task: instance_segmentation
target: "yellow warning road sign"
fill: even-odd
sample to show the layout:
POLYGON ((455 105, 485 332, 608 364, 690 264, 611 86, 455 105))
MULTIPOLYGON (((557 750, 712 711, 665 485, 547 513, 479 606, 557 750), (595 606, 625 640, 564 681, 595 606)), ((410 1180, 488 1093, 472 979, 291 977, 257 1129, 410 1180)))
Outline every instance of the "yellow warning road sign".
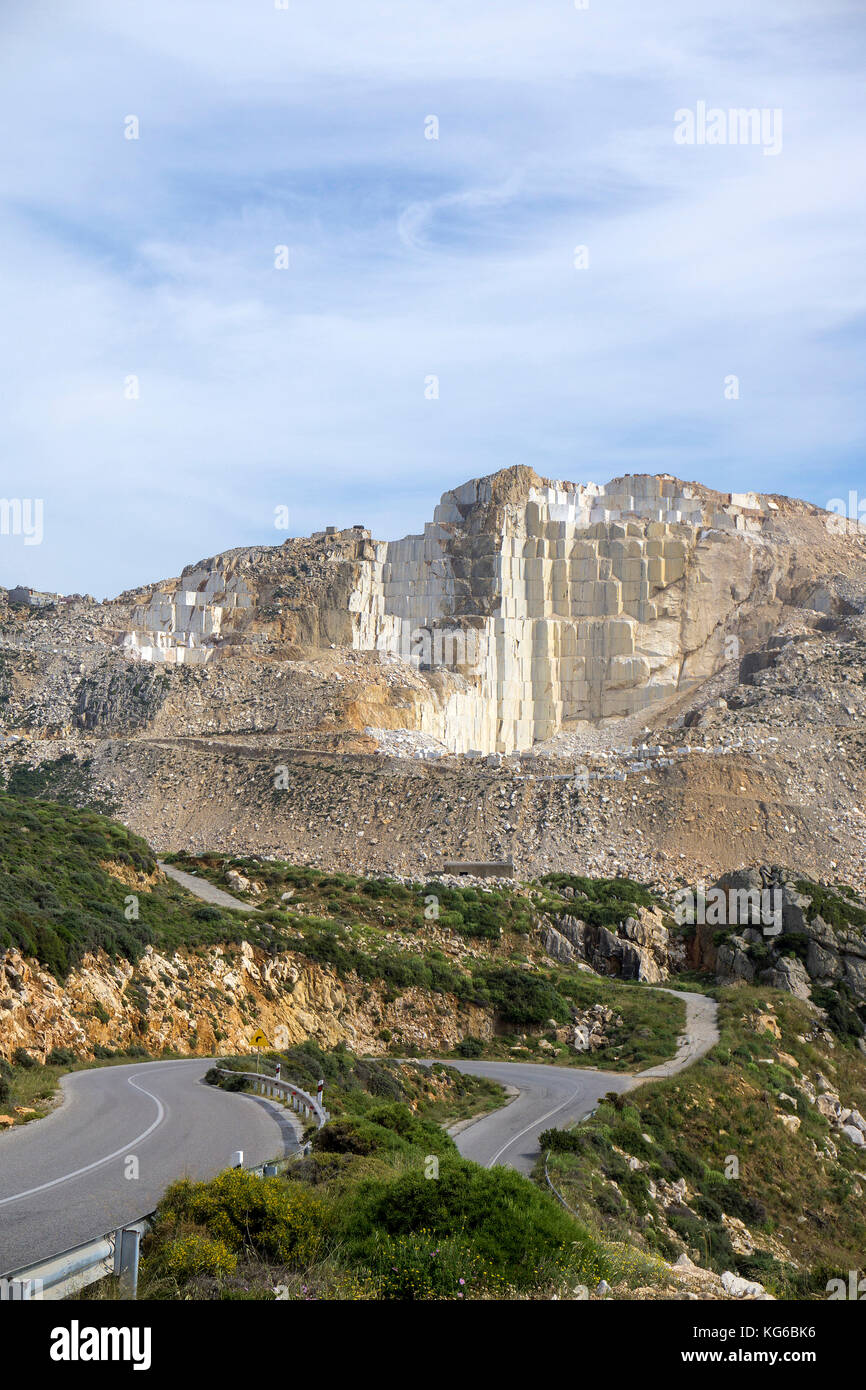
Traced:
POLYGON ((250 1040, 250 1045, 255 1048, 268 1047, 270 1046, 269 1041, 263 1031, 260 1029, 255 1032, 250 1040))

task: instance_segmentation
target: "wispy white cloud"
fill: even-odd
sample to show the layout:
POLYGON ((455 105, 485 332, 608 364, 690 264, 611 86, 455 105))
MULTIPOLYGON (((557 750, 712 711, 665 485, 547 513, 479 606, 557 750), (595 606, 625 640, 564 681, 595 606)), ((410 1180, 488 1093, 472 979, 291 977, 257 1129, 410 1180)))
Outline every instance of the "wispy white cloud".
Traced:
POLYGON ((857 174, 866 128, 860 88, 865 28, 860 1, 825 0, 819 14, 805 1, 672 0, 657 14, 639 0, 476 4, 455 0, 272 8, 242 0, 84 0, 74 9, 22 4, 3 15, 1 109, 14 135, 1 179, 0 284, 6 309, 3 494, 45 497, 43 546, 0 548, 0 581, 109 593, 230 545, 274 540, 273 507, 288 503, 295 531, 363 520, 387 536, 418 528, 446 486, 518 461, 575 480, 659 467, 726 487, 799 492, 820 501, 863 488, 864 192, 857 174), (697 103, 783 109, 783 153, 767 160, 758 148, 680 147, 673 142, 674 111, 697 103), (740 400, 724 400, 723 379, 740 376, 740 400), (140 140, 122 138, 127 114, 140 117, 140 140), (275 246, 290 247, 289 270, 274 269, 275 246), (424 379, 439 376, 439 400, 424 400, 424 379), (439 140, 424 139, 425 117, 439 117, 439 140), (588 247, 588 269, 574 269, 575 246, 588 247), (140 399, 124 398, 128 376, 139 377, 140 399))

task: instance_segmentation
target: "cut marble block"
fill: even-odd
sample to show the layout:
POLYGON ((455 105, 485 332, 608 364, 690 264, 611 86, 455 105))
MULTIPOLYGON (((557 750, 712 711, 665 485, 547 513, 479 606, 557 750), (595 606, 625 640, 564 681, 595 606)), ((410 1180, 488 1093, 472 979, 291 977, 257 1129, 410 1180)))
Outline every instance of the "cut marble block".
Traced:
MULTIPOLYGON (((563 719, 596 720, 634 713, 719 667, 724 655, 721 637, 754 580, 751 550, 775 504, 753 493, 724 496, 665 475, 627 475, 604 484, 544 480, 520 467, 465 483, 444 495, 421 533, 392 542, 371 541, 367 532, 350 545, 346 533, 320 534, 308 619, 304 619, 304 582, 294 590, 291 611, 312 645, 345 645, 438 671, 426 697, 413 695, 401 717, 458 751, 511 752, 555 733, 563 719)), ((282 547, 226 554, 187 570, 174 587, 162 586, 133 610, 129 630, 119 638, 131 659, 172 664, 198 664, 239 650, 258 624, 266 629, 256 567, 243 557, 291 553, 293 541, 282 547)))

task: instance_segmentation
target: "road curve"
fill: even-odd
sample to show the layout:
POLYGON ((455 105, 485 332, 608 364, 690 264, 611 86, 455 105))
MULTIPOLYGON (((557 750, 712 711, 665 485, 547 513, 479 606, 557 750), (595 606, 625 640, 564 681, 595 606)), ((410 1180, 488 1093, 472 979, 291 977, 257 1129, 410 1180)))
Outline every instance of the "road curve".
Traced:
POLYGON ((162 872, 195 896, 206 902, 226 909, 243 911, 249 914, 258 911, 253 907, 212 884, 208 880, 179 869, 173 865, 157 860, 158 865, 162 872))
POLYGON ((509 1104, 474 1121, 454 1134, 460 1154, 487 1166, 500 1163, 530 1174, 539 1153, 538 1134, 547 1127, 561 1127, 584 1118, 608 1091, 625 1092, 647 1080, 675 1075, 707 1052, 718 1042, 717 1003, 704 995, 679 991, 664 991, 685 999, 687 1016, 685 1033, 680 1037, 676 1057, 637 1075, 539 1064, 473 1061, 447 1061, 463 1072, 483 1076, 517 1088, 519 1095, 509 1104))
MULTIPOLYGON (((207 1058, 98 1068, 62 1077, 63 1106, 45 1119, 0 1135, 0 1273, 30 1264, 102 1234, 154 1210, 169 1184, 181 1177, 207 1178, 227 1167, 235 1150, 243 1150, 247 1164, 256 1164, 298 1148, 293 1121, 263 1099, 204 1086, 202 1078, 213 1062, 207 1058), (126 1177, 130 1157, 138 1161, 138 1177, 126 1177)), ((510 1104, 463 1127, 456 1141, 461 1154, 486 1166, 502 1163, 528 1174, 538 1156, 538 1132, 582 1119, 608 1090, 623 1093, 646 1079, 676 1074, 717 1042, 716 1004, 702 995, 683 994, 687 1007, 687 1026, 675 1059, 637 1075, 522 1063, 447 1060, 449 1065, 514 1086, 519 1094, 510 1104)))
POLYGON ((0 1274, 51 1256, 153 1211, 170 1182, 185 1176, 201 1180, 229 1167, 233 1151, 244 1150, 244 1163, 257 1164, 297 1148, 296 1132, 289 1118, 262 1099, 207 1086, 201 1080, 213 1061, 195 1059, 108 1067, 72 1073, 62 1078, 63 1106, 44 1119, 0 1135, 0 1274), (130 1156, 138 1160, 138 1178, 125 1177, 130 1156))

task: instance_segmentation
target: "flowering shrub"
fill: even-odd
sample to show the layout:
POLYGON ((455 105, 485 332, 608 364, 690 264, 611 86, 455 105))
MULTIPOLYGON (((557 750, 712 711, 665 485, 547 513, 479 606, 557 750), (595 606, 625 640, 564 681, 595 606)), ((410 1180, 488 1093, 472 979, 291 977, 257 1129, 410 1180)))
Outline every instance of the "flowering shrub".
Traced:
POLYGON ((198 1275, 220 1276, 233 1273, 237 1265, 237 1257, 224 1242, 198 1233, 192 1233, 168 1242, 161 1253, 161 1263, 165 1273, 174 1277, 180 1284, 198 1275))
POLYGON ((164 1223, 192 1223, 236 1253, 241 1251, 265 1259, 300 1268, 316 1260, 328 1218, 328 1209, 320 1197, 303 1185, 258 1177, 239 1169, 225 1171, 208 1183, 179 1182, 169 1189, 161 1207, 161 1218, 164 1223))

